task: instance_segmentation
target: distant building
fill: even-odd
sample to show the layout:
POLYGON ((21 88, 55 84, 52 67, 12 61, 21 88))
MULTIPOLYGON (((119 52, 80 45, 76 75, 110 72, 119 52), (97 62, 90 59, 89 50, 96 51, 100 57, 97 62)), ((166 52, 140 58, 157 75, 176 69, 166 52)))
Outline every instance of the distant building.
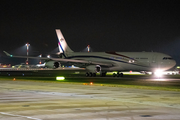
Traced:
POLYGON ((31 68, 37 68, 37 66, 35 65, 28 65, 24 63, 23 63, 16 65, 12 66, 12 68, 28 68, 26 69, 31 68))
POLYGON ((0 63, 0 68, 11 68, 11 64, 4 64, 0 63))

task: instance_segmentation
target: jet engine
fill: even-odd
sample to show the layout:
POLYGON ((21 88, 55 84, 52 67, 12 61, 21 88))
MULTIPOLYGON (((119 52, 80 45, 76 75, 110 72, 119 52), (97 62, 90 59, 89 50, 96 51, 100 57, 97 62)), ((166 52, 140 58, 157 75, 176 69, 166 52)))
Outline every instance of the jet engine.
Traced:
POLYGON ((50 62, 46 62, 45 66, 49 68, 56 68, 60 67, 60 62, 52 61, 48 61, 50 62))
POLYGON ((87 70, 93 73, 97 73, 101 72, 101 66, 99 65, 90 65, 86 67, 87 70))

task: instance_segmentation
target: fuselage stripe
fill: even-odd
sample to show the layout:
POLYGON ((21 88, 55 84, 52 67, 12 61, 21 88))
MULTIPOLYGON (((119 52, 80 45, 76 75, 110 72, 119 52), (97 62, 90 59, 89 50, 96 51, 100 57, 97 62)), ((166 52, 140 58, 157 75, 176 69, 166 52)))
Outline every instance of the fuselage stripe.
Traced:
POLYGON ((133 58, 123 55, 119 54, 115 52, 105 52, 105 53, 114 55, 124 57, 129 59, 134 60, 133 58))
POLYGON ((89 58, 87 57, 97 58, 109 60, 119 62, 126 63, 132 65, 140 66, 144 67, 148 67, 149 66, 135 64, 134 63, 124 62, 126 61, 117 60, 110 58, 103 57, 97 56, 69 56, 71 57, 67 57, 67 59, 80 58, 89 58))
POLYGON ((60 47, 63 52, 64 57, 66 58, 65 52, 64 51, 60 43, 60 40, 58 43, 60 47))

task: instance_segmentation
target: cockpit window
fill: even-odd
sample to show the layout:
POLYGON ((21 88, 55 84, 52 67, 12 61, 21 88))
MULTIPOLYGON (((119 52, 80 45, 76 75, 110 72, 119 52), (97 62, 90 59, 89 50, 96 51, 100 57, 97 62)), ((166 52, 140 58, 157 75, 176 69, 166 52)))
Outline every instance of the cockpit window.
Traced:
POLYGON ((164 57, 163 60, 172 60, 174 58, 168 57, 164 57))

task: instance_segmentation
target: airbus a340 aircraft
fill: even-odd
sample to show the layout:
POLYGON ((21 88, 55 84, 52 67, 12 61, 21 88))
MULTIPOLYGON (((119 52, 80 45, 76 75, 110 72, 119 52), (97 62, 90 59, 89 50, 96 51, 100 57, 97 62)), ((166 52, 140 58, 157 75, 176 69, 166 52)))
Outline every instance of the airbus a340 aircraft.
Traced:
MULTIPOLYGON (((153 72, 153 73, 167 70, 175 66, 176 62, 172 58, 172 57, 166 54, 155 52, 76 52, 72 51, 68 45, 67 44, 60 30, 61 29, 56 29, 57 37, 58 37, 59 55, 63 56, 63 58, 48 58, 49 60, 50 61, 46 62, 46 66, 56 68, 60 67, 60 62, 66 63, 80 67, 82 67, 86 69, 86 76, 96 76, 96 72, 101 74, 101 76, 106 76, 106 73, 112 71, 117 71, 117 74, 113 74, 113 76, 122 77, 123 75, 122 71, 127 71, 131 70, 136 71, 149 71, 153 72)), ((9 56, 13 57, 12 56, 6 52, 5 53, 9 56)), ((13 56, 14 57, 21 57, 22 59, 22 56, 13 56)), ((43 57, 40 59, 48 59, 43 57)), ((34 57, 28 57, 31 58, 36 58, 34 57)), ((24 58, 26 58, 25 55, 24 58)))

